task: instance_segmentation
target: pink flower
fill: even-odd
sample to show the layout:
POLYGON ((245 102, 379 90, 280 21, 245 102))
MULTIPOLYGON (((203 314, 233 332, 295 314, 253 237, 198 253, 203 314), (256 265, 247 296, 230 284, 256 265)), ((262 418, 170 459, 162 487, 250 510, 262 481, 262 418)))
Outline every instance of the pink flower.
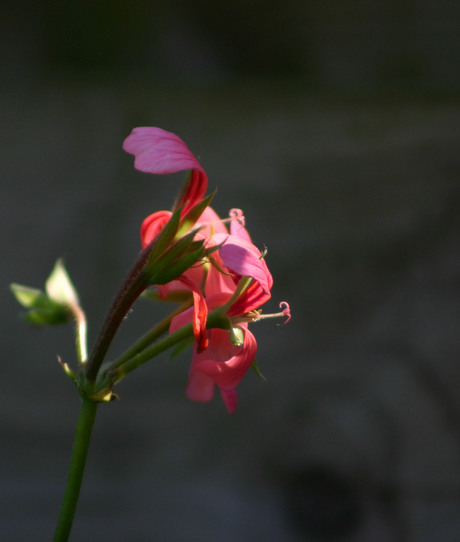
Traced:
MULTIPOLYGON (((257 345, 254 335, 248 329, 248 322, 274 316, 290 316, 289 306, 276 315, 261 316, 258 309, 270 298, 273 280, 262 254, 252 242, 246 229, 242 212, 236 209, 231 210, 229 219, 221 220, 203 199, 208 185, 205 171, 182 140, 176 135, 157 128, 140 127, 134 129, 123 145, 124 150, 135 155, 135 167, 141 171, 160 174, 191 170, 187 183, 176 203, 175 209, 183 207, 180 220, 188 225, 190 215, 196 229, 195 240, 202 241, 206 250, 205 257, 189 268, 178 278, 166 284, 157 286, 160 298, 166 299, 179 291, 193 294, 194 306, 172 319, 170 333, 192 321, 195 343, 186 392, 190 399, 198 401, 210 401, 217 384, 229 413, 233 412, 237 403, 237 393, 236 388, 255 358, 257 345), (208 312, 226 306, 223 318, 229 327, 207 329, 208 312), (230 221, 230 230, 225 226, 230 221)), ((141 226, 141 241, 144 248, 154 241, 173 215, 170 211, 159 211, 147 217, 141 226)))
MULTIPOLYGON (((195 344, 186 391, 188 398, 192 400, 203 402, 211 400, 214 394, 215 385, 217 385, 229 413, 233 412, 237 405, 237 392, 236 388, 253 362, 257 351, 257 345, 254 335, 249 331, 247 322, 241 322, 238 327, 244 335, 241 344, 234 344, 231 340, 230 330, 216 328, 209 330, 209 346, 204 350, 200 351, 197 344, 195 344)), ((173 332, 189 322, 193 316, 193 309, 189 309, 174 318, 169 331, 173 332)), ((220 293, 206 299, 208 310, 224 305, 230 299, 232 295, 220 293)))
MULTIPOLYGON (((273 280, 260 251, 248 240, 249 236, 244 228, 231 228, 237 235, 222 232, 211 236, 210 242, 221 245, 215 257, 218 261, 211 268, 205 284, 206 301, 206 314, 213 309, 231 303, 224 314, 229 320, 230 330, 217 328, 207 330, 208 345, 203 349, 198 340, 195 344, 186 392, 190 399, 198 401, 208 401, 213 397, 215 384, 218 386, 227 409, 231 413, 235 410, 237 403, 237 392, 236 387, 242 379, 253 362, 257 351, 256 339, 248 328, 248 323, 261 317, 256 310, 270 298, 273 280), (233 299, 243 279, 250 279, 249 284, 233 299), (231 340, 234 332, 241 334, 239 341, 231 340)), ((170 327, 170 333, 196 318, 196 306, 174 318, 170 327)))
MULTIPOLYGON (((209 346, 202 351, 196 342, 194 347, 186 390, 187 397, 192 400, 202 402, 210 401, 213 397, 215 386, 219 388, 224 403, 229 413, 233 413, 237 405, 237 387, 254 361, 257 351, 257 343, 255 337, 248 328, 249 323, 263 318, 286 317, 285 324, 289 321, 291 317, 289 305, 284 301, 280 305, 283 309, 280 313, 262 316, 257 311, 236 315, 236 303, 232 304, 225 314, 229 317, 229 329, 215 328, 208 330, 209 346), (230 318, 231 313, 235 315, 230 318)), ((170 334, 191 321, 194 313, 192 308, 173 318, 170 328, 170 334)), ((228 294, 220 293, 205 299, 208 311, 225 305, 232 297, 228 294)))

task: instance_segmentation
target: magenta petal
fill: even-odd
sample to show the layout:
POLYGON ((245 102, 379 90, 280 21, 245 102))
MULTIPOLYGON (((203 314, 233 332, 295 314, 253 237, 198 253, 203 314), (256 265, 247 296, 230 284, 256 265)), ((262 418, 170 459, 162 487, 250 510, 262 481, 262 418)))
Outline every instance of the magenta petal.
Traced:
POLYGON ((164 174, 193 169, 197 169, 205 175, 203 168, 198 161, 193 155, 182 139, 172 133, 156 127, 138 127, 133 130, 123 143, 123 149, 127 152, 135 156, 135 168, 143 172, 159 174, 164 174))
MULTIPOLYGON (((264 260, 259 250, 250 242, 230 235, 219 250, 219 254, 225 266, 232 271, 242 276, 250 277, 257 281, 264 292, 269 293, 273 283, 272 277, 264 260)), ((217 234, 214 238, 217 244, 219 241, 217 234)))

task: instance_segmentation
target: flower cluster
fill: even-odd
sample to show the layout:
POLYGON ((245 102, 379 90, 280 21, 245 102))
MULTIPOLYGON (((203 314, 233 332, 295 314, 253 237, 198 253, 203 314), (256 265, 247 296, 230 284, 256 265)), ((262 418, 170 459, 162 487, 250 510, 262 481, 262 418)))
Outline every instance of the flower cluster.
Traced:
POLYGON ((231 209, 228 219, 222 220, 209 205, 210 197, 205 197, 208 185, 207 175, 201 165, 181 139, 176 135, 158 128, 142 127, 134 129, 124 142, 123 149, 135 156, 135 168, 143 172, 163 174, 189 170, 188 177, 172 211, 158 211, 147 217, 141 226, 141 240, 144 250, 155 244, 176 213, 180 215, 175 237, 193 236, 193 240, 206 249, 200 258, 173 280, 157 286, 158 298, 166 300, 188 295, 193 297, 193 306, 174 317, 170 325, 170 334, 192 322, 194 339, 193 356, 189 374, 186 392, 189 398, 196 401, 208 401, 213 397, 215 384, 219 389, 228 411, 233 413, 237 403, 237 386, 255 359, 257 348, 256 339, 248 327, 249 323, 266 317, 283 316, 290 318, 289 305, 284 302, 280 304, 282 311, 274 315, 261 315, 260 307, 270 299, 273 280, 262 253, 252 242, 246 228, 243 213, 238 209, 231 209), (217 313, 220 322, 214 325, 210 316, 217 313))

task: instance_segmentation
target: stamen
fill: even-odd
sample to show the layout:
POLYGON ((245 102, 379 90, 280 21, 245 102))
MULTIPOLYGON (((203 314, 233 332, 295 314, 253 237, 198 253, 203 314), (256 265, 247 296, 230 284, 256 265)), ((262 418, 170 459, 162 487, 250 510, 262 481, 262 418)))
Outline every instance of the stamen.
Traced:
POLYGON ((287 317, 284 323, 285 324, 286 324, 291 320, 292 316, 290 308, 289 303, 285 301, 281 301, 283 302, 280 302, 279 307, 282 308, 284 307, 282 314, 283 316, 287 317))
POLYGON ((269 314, 262 314, 262 309, 251 311, 245 315, 233 320, 251 322, 257 322, 261 320, 268 319, 286 317, 284 324, 288 323, 292 317, 290 307, 288 303, 284 301, 282 301, 279 306, 283 309, 281 312, 269 314))
POLYGON ((242 210, 237 208, 233 208, 229 211, 229 215, 232 220, 237 220, 240 225, 244 227, 245 225, 245 218, 242 210))
MULTIPOLYGON (((245 227, 245 218, 242 210, 240 209, 234 208, 229 211, 229 218, 221 219, 217 222, 224 224, 232 223, 235 219, 241 226, 245 227)), ((211 225, 214 223, 209 223, 204 225, 205 228, 207 225, 211 225)))

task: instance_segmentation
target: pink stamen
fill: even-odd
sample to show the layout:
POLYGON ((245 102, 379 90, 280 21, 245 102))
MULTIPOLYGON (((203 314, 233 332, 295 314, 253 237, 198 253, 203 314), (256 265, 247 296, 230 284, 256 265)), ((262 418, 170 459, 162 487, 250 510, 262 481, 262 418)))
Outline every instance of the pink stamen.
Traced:
POLYGON ((242 210, 237 208, 234 208, 229 211, 229 215, 232 220, 237 220, 240 225, 244 227, 245 225, 245 218, 242 210))
POLYGON ((286 324, 291 320, 292 316, 290 308, 289 303, 285 301, 281 301, 283 302, 280 302, 279 307, 283 309, 281 314, 286 317, 287 317, 284 323, 285 324, 286 324))
POLYGON ((278 306, 283 309, 281 312, 268 314, 262 314, 261 309, 252 311, 242 316, 233 319, 235 323, 239 321, 244 322, 257 322, 261 320, 286 317, 284 324, 289 322, 292 316, 290 306, 286 301, 282 301, 278 306))

